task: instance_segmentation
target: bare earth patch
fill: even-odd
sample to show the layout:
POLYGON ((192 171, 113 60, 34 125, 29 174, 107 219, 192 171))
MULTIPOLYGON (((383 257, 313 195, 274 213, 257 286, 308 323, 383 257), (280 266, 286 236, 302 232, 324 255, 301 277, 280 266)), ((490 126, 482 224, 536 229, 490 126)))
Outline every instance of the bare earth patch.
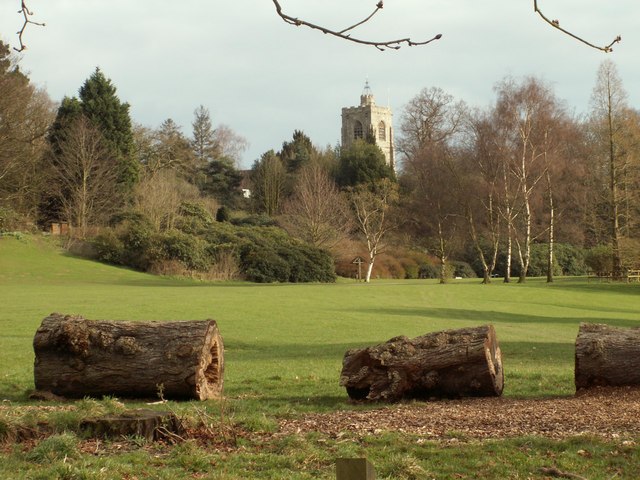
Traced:
POLYGON ((501 438, 534 435, 552 438, 564 438, 577 435, 589 435, 611 438, 639 437, 640 433, 640 389, 619 388, 615 389, 596 389, 571 397, 542 399, 486 398, 471 398, 399 404, 363 411, 341 411, 323 414, 310 414, 298 419, 281 420, 280 433, 289 434, 316 431, 336 437, 349 433, 362 436, 388 431, 418 435, 428 439, 439 439, 459 435, 477 439, 501 438))

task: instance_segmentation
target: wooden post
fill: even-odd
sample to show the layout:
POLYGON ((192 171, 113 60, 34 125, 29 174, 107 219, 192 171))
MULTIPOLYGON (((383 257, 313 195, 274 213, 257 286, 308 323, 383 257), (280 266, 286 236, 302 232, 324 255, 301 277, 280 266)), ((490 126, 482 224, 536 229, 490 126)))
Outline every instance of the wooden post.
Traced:
POLYGON ((336 463, 336 468, 337 480, 375 480, 376 476, 374 466, 365 458, 354 458, 350 459, 344 458, 339 458, 336 463))

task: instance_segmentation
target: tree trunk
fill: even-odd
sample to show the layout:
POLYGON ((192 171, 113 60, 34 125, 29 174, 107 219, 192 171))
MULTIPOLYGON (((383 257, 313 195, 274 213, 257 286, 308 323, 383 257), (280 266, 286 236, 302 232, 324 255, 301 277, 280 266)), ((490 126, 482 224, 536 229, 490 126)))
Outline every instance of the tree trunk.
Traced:
POLYGON ((219 397, 222 391, 224 366, 223 343, 214 320, 173 322, 119 322, 87 320, 80 316, 54 314, 44 319, 34 338, 35 363, 34 372, 36 389, 72 398, 107 395, 144 398, 162 396, 166 398, 206 400, 219 397))
POLYGON ((403 336, 393 338, 385 343, 362 349, 349 350, 345 353, 339 385, 346 387, 349 398, 356 400, 383 401, 397 401, 403 398, 427 399, 432 397, 499 396, 503 389, 503 371, 500 350, 493 325, 445 331, 428 334, 412 339, 403 336))
POLYGON ((588 388, 598 386, 615 386, 640 385, 640 327, 630 328, 621 328, 600 324, 581 323, 576 341, 575 358, 575 381, 576 389, 588 388))

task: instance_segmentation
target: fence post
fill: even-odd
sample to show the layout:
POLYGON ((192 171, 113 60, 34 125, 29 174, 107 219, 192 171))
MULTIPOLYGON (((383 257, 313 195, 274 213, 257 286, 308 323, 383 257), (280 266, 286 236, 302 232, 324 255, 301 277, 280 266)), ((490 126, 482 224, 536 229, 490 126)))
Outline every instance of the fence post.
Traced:
POLYGON ((365 458, 339 458, 336 462, 336 468, 337 480, 375 480, 376 476, 374 466, 365 458))

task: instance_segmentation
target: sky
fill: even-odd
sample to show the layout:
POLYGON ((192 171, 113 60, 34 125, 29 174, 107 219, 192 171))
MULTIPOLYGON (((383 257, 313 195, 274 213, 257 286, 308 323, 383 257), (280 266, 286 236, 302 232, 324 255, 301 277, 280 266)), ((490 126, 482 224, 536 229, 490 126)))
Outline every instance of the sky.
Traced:
MULTIPOLYGON (((584 45, 546 24, 534 11, 533 0, 385 0, 384 8, 352 34, 373 41, 408 37, 418 42, 442 33, 442 39, 428 45, 384 51, 338 39, 307 28, 288 25, 276 13, 272 0, 160 0, 146 1, 116 0, 27 0, 35 21, 47 23, 45 27, 29 26, 23 39, 29 48, 21 54, 20 67, 56 101, 73 95, 98 66, 113 82, 121 100, 130 103, 132 121, 154 129, 170 117, 190 136, 194 110, 201 104, 209 109, 213 125, 226 124, 250 143, 239 167, 248 168, 266 151, 280 149, 283 142, 291 139, 294 130, 303 130, 320 148, 340 142, 341 108, 357 105, 367 79, 378 104, 392 107, 397 133, 404 106, 424 88, 438 87, 473 107, 486 108, 495 101, 494 85, 508 76, 517 78, 533 75, 548 83, 576 116, 587 112, 599 65, 606 59, 614 61, 633 107, 640 108, 640 3, 636 0, 613 0, 606 2, 575 0, 538 0, 538 5, 549 19, 558 19, 562 27, 602 47, 621 34, 623 41, 607 54, 584 45)), ((280 0, 284 13, 338 30, 362 20, 373 11, 377 0, 280 0)), ((13 46, 19 45, 15 32, 21 28, 20 0, 0 0, 0 38, 13 46)))

